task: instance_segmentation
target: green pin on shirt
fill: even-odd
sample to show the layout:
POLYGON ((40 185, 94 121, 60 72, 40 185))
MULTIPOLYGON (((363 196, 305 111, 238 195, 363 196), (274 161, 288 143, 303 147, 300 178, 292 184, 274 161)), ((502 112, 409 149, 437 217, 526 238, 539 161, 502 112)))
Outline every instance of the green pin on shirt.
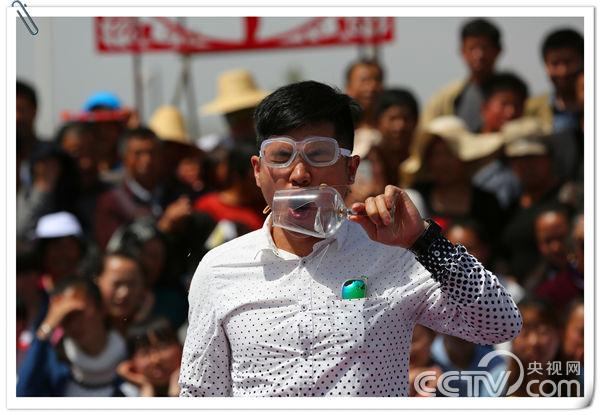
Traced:
POLYGON ((367 286, 366 282, 367 276, 361 276, 361 278, 355 279, 350 279, 344 282, 341 295, 342 299, 356 299, 365 298, 367 294, 367 286))

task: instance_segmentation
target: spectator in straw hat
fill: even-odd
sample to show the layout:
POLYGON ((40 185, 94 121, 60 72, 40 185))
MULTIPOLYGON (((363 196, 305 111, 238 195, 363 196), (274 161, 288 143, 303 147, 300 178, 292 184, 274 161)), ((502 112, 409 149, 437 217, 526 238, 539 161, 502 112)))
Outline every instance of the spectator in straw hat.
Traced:
MULTIPOLYGON (((522 117, 524 105, 528 95, 528 88, 524 81, 514 74, 509 72, 493 74, 481 85, 481 89, 484 101, 481 110, 483 122, 481 133, 497 133, 508 123, 522 117)), ((496 195, 503 209, 507 208, 518 196, 520 191, 518 179, 506 164, 500 147, 496 152, 478 161, 473 177, 473 183, 477 186, 496 195)), ((531 128, 538 128, 538 124, 529 122, 523 125, 531 128)))
POLYGON ((491 154, 502 146, 502 138, 496 134, 491 134, 475 136, 469 132, 465 124, 460 118, 453 116, 444 116, 433 120, 424 130, 425 134, 419 141, 420 145, 409 158, 401 166, 402 173, 405 177, 405 185, 409 184, 408 180, 414 180, 411 188, 421 195, 428 213, 444 228, 456 219, 471 218, 479 223, 492 238, 500 234, 503 212, 495 196, 477 187, 472 184, 469 170, 471 162, 491 154))
POLYGON ((162 168, 166 188, 177 195, 187 194, 191 200, 195 199, 206 192, 206 187, 202 175, 203 153, 191 140, 186 130, 184 118, 179 109, 173 106, 162 106, 156 109, 149 122, 149 126, 162 141, 161 151, 162 155, 162 168))
POLYGON ((200 110, 202 115, 223 115, 229 129, 228 136, 209 135, 201 137, 198 141, 198 146, 205 151, 210 151, 219 146, 232 147, 235 142, 244 141, 254 143, 255 137, 253 117, 254 109, 269 92, 258 88, 250 72, 244 69, 235 69, 220 73, 218 80, 218 93, 215 99, 202 106, 200 110))
POLYGON ((520 181, 522 190, 520 197, 513 204, 509 210, 507 224, 502 237, 503 253, 508 263, 509 271, 522 283, 525 278, 532 270, 539 259, 539 255, 536 244, 534 228, 534 222, 537 215, 544 209, 561 205, 559 198, 559 191, 560 187, 558 181, 553 173, 551 159, 547 145, 540 136, 517 138, 506 144, 505 151, 509 165, 520 181))

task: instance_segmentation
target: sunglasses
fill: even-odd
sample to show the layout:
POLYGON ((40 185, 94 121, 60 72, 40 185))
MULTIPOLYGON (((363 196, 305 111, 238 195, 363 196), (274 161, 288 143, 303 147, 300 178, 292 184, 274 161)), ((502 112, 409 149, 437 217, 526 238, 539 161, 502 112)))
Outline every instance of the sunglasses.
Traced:
POLYGON ((367 291, 366 276, 358 279, 350 279, 344 282, 341 293, 341 299, 359 299, 367 297, 367 291))

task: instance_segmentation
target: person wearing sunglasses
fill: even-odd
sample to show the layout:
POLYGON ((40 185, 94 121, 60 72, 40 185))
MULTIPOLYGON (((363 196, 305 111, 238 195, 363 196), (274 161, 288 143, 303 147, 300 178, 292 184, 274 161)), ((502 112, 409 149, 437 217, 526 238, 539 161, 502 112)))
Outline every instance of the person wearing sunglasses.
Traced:
MULTIPOLYGON (((320 238, 272 226, 272 215, 267 217, 262 228, 226 243, 208 252, 199 265, 191 284, 189 295, 190 312, 179 381, 182 396, 407 396, 410 346, 414 325, 419 324, 478 343, 491 344, 508 341, 517 335, 521 326, 520 315, 512 299, 495 277, 461 246, 454 246, 440 234, 439 226, 422 218, 405 192, 396 186, 387 185, 383 193, 351 206, 354 213, 331 237, 320 238)), ((275 191, 329 185, 346 196, 361 159, 352 153, 354 137, 354 119, 359 108, 353 100, 332 87, 313 81, 304 81, 279 88, 262 101, 254 114, 260 154, 251 158, 255 178, 268 206, 272 205, 275 191)))

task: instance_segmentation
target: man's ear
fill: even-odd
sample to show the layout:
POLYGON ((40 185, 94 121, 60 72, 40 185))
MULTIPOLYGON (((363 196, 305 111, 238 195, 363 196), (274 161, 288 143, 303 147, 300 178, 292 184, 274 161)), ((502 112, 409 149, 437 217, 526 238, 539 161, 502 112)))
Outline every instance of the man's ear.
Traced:
POLYGON ((255 180, 256 186, 260 188, 261 187, 260 182, 260 170, 261 166, 260 159, 258 156, 252 156, 251 159, 251 163, 253 168, 253 172, 255 180))
POLYGON ((348 160, 347 166, 348 172, 348 178, 349 184, 353 184, 354 182, 357 170, 360 163, 360 156, 356 155, 352 155, 348 160))

